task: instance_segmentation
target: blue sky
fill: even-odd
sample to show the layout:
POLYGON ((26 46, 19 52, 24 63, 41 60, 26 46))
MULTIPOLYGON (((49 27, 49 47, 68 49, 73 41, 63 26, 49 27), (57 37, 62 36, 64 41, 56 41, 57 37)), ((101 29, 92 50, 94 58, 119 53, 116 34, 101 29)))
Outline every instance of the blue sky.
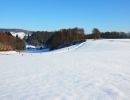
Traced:
POLYGON ((47 31, 57 30, 61 28, 65 28, 80 27, 85 29, 86 33, 89 32, 95 27, 99 28, 102 31, 121 31, 130 32, 130 0, 0 0, 0 28, 20 28, 30 30, 49 30, 47 31))

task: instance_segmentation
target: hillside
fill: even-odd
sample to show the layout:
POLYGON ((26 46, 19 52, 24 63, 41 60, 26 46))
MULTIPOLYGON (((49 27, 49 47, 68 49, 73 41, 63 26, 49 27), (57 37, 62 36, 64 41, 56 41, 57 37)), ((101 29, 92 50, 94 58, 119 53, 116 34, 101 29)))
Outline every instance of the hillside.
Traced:
POLYGON ((18 50, 23 50, 25 48, 25 44, 23 40, 18 37, 15 37, 10 34, 12 33, 7 32, 9 33, 0 33, 0 51, 5 51, 18 50))
POLYGON ((16 37, 17 36, 21 39, 23 39, 28 35, 24 32, 9 32, 13 35, 12 36, 16 37))
POLYGON ((0 28, 0 32, 3 33, 10 32, 15 38, 17 34, 21 40, 22 39, 23 39, 27 37, 28 35, 31 36, 32 32, 33 31, 30 31, 22 29, 10 29, 0 28))
POLYGON ((33 100, 90 100, 129 100, 130 96, 130 40, 116 40, 112 39, 110 40, 89 40, 81 44, 57 50, 51 52, 41 53, 30 53, 24 52, 20 54, 16 53, 12 53, 9 55, 4 55, 4 52, 0 56, 0 71, 0 100, 33 100))

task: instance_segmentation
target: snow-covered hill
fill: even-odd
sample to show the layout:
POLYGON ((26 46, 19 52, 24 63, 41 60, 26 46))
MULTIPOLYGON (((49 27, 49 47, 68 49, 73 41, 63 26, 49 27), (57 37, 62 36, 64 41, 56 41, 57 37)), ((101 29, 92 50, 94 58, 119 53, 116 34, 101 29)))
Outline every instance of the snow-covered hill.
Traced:
POLYGON ((24 32, 10 32, 12 35, 16 37, 18 35, 19 38, 23 39, 26 35, 24 32))
POLYGON ((130 96, 130 40, 89 40, 81 44, 61 49, 50 52, 38 53, 29 53, 25 52, 20 54, 18 53, 11 53, 11 55, 6 55, 0 54, 0 100, 129 100, 130 96))

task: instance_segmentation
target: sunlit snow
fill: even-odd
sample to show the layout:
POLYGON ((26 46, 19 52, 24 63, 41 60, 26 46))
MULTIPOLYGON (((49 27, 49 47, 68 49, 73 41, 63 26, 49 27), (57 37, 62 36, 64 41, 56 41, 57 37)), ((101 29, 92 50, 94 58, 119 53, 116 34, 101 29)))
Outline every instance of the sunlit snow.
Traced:
POLYGON ((49 52, 45 52, 41 53, 42 52, 32 53, 24 52, 20 53, 12 52, 8 52, 8 56, 5 52, 0 53, 0 100, 129 100, 130 98, 130 40, 123 40, 89 40, 81 44, 49 52))

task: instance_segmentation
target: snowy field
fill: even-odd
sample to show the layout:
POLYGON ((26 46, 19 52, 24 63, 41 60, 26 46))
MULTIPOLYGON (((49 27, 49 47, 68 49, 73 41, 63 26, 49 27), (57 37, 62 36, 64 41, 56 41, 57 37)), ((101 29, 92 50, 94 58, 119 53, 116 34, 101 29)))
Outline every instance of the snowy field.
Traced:
POLYGON ((57 50, 51 52, 37 53, 31 53, 25 52, 21 54, 14 52, 8 52, 4 53, 4 52, 0 53, 0 100, 130 100, 130 40, 89 40, 81 44, 57 50))

